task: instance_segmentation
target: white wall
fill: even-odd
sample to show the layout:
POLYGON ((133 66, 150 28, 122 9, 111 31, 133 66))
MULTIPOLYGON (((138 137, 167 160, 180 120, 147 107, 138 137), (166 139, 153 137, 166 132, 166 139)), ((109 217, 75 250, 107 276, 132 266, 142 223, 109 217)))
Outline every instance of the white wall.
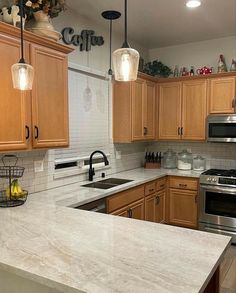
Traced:
POLYGON ((228 67, 231 65, 232 58, 236 59, 236 36, 230 37, 211 40, 174 46, 153 49, 149 51, 149 60, 154 61, 152 60, 158 59, 169 66, 173 68, 175 65, 179 65, 179 68, 185 66, 189 67, 194 65, 195 69, 205 66, 205 65, 210 67, 212 66, 217 70, 217 64, 219 59, 219 55, 222 54, 225 56, 228 67))

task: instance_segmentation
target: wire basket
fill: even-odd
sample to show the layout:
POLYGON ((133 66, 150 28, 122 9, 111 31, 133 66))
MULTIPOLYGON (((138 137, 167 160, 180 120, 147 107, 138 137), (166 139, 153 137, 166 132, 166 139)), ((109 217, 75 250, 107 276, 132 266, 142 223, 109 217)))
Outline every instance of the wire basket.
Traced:
POLYGON ((2 158, 3 166, 0 166, 0 178, 7 179, 8 179, 8 186, 5 190, 1 190, 0 193, 0 208, 2 207, 3 208, 19 206, 24 204, 27 199, 28 193, 27 191, 21 189, 20 185, 18 184, 17 179, 22 177, 24 173, 25 168, 17 166, 18 159, 16 156, 12 155, 6 155, 2 158), (8 163, 7 165, 7 161, 9 161, 8 163))

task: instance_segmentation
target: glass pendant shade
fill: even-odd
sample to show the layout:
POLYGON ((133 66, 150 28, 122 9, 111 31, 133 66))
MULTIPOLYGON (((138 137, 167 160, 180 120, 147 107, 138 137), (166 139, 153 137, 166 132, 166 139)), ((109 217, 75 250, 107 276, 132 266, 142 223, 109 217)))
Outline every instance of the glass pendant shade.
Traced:
POLYGON ((115 80, 120 81, 135 81, 137 78, 139 63, 139 56, 140 58, 139 52, 134 49, 130 48, 121 48, 113 52, 113 66, 114 68, 115 80))
POLYGON ((34 75, 34 70, 32 66, 28 64, 24 63, 19 63, 12 65, 11 69, 12 73, 13 88, 18 89, 23 91, 28 90, 32 90, 34 75))

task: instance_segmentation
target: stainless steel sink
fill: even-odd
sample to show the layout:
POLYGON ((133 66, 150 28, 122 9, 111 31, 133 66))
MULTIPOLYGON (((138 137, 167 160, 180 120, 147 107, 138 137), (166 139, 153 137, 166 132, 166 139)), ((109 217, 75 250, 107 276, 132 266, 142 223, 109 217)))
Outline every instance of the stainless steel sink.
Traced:
POLYGON ((108 178, 110 179, 99 180, 101 181, 94 182, 87 184, 81 186, 85 187, 101 189, 108 189, 124 184, 128 183, 134 180, 119 179, 117 178, 108 178))

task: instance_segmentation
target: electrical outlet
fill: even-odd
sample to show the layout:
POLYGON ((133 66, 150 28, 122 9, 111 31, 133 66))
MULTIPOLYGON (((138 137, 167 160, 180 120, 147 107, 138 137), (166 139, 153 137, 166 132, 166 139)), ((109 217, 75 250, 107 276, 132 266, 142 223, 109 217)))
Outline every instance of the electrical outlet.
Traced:
POLYGON ((44 171, 44 164, 43 160, 41 161, 35 161, 34 164, 34 169, 35 173, 42 172, 44 171))
POLYGON ((122 156, 122 155, 121 151, 116 151, 115 156, 117 160, 120 160, 122 156))

